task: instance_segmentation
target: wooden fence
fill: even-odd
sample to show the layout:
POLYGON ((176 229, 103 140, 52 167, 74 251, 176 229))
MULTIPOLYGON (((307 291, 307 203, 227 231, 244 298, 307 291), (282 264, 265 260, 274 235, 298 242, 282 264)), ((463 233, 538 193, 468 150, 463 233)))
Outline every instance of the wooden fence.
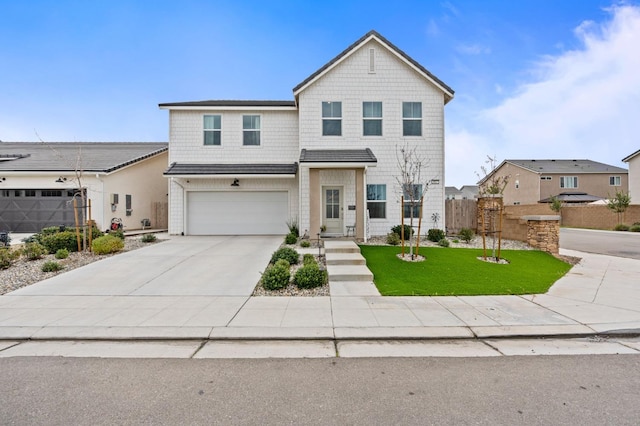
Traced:
POLYGON ((445 224, 447 235, 457 235, 462 228, 468 228, 475 231, 477 228, 477 201, 474 199, 466 199, 462 200, 445 200, 445 224))
POLYGON ((168 225, 168 202, 151 202, 151 215, 150 219, 152 227, 156 229, 167 229, 168 225))

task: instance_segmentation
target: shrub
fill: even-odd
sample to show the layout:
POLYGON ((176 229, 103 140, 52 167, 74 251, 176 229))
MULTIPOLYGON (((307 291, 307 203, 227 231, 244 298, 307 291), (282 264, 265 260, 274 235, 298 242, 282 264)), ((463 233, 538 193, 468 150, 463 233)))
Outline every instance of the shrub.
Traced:
POLYGON ((76 233, 70 231, 59 232, 46 234, 42 234, 39 239, 39 243, 43 245, 47 249, 48 253, 55 253, 61 249, 65 249, 70 252, 74 252, 78 250, 76 233))
POLYGON ((313 263, 317 263, 314 256, 315 255, 309 254, 308 253, 303 255, 303 265, 311 264, 313 263))
POLYGON ((438 241, 438 245, 442 247, 449 247, 450 245, 449 240, 448 240, 445 238, 442 239, 438 241))
POLYGON ((142 242, 147 243, 155 242, 157 239, 156 235, 154 234, 144 234, 141 239, 142 242))
POLYGON ((462 228, 459 233, 460 238, 467 243, 471 243, 470 242, 474 237, 475 236, 474 231, 468 228, 462 228))
POLYGON ((56 259, 64 259, 68 258, 69 254, 69 250, 63 248, 56 251, 55 256, 56 259))
POLYGON ((294 281, 298 288, 304 289, 313 288, 321 286, 325 283, 326 279, 326 272, 320 269, 316 262, 312 263, 306 264, 295 272, 294 281))
POLYGON ((456 244, 460 242, 458 239, 453 239, 453 243, 457 243, 456 244))
POLYGON ((10 235, 9 232, 4 232, 0 238, 0 245, 9 246, 11 241, 12 240, 10 235))
POLYGON ((124 241, 121 239, 111 235, 106 235, 95 239, 92 243, 92 251, 96 254, 106 254, 118 252, 124 248, 124 241))
POLYGON ((124 240, 125 237, 124 232, 122 229, 117 229, 119 230, 113 230, 109 231, 108 235, 124 240))
POLYGON ((53 261, 46 261, 42 266, 41 268, 42 272, 55 272, 60 270, 64 268, 63 267, 60 263, 53 261))
POLYGON ((63 226, 64 227, 56 226, 50 226, 52 227, 47 227, 42 229, 39 234, 42 236, 52 235, 61 232, 65 231, 67 229, 63 226))
MULTIPOLYGON (((413 233, 413 228, 409 225, 404 225, 404 239, 407 240, 411 237, 413 233)), ((397 234, 400 239, 401 235, 402 225, 397 225, 391 228, 392 232, 397 234)))
POLYGON ((33 241, 32 243, 26 243, 22 249, 22 254, 29 260, 36 260, 41 258, 47 254, 47 249, 42 245, 33 241))
POLYGON ((623 224, 617 224, 614 229, 617 231, 629 231, 630 228, 629 225, 623 224))
POLYGON ((290 233, 285 236, 285 244, 295 244, 297 241, 298 236, 293 233, 290 233))
POLYGON ((291 218, 293 219, 289 219, 286 223, 289 230, 289 233, 294 235, 296 238, 299 237, 299 231, 298 222, 297 218, 291 218))
POLYGON ((428 240, 433 242, 437 242, 445 238, 445 234, 443 230, 434 228, 428 230, 427 237, 428 240))
POLYGON ((91 228, 91 235, 92 241, 104 235, 104 233, 94 226, 94 227, 91 228))
POLYGON ((398 245, 400 242, 400 237, 397 233, 393 232, 387 234, 386 241, 387 244, 392 245, 398 245))
POLYGON ((268 268, 265 271, 262 276, 262 286, 268 290, 276 290, 284 288, 289 284, 290 278, 290 266, 286 259, 280 259, 272 266, 268 268))
POLYGON ((309 240, 303 240, 300 242, 300 246, 303 248, 309 248, 311 244, 309 240))
POLYGON ((640 232, 640 224, 633 224, 629 229, 629 231, 634 232, 640 232))
POLYGON ((20 255, 20 251, 14 250, 10 248, 6 247, 0 247, 0 270, 9 268, 13 263, 20 255))
POLYGON ((290 265, 298 264, 299 260, 299 254, 295 249, 287 247, 283 247, 274 252, 271 259, 271 264, 275 264, 278 260, 283 259, 287 260, 290 265))

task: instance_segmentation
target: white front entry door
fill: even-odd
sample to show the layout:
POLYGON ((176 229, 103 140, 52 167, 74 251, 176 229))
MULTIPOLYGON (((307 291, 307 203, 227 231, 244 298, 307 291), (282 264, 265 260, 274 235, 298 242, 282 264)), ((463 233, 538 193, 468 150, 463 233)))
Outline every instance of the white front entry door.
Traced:
POLYGON ((342 193, 343 191, 341 187, 323 187, 323 225, 326 226, 326 233, 331 234, 343 234, 343 210, 342 193))

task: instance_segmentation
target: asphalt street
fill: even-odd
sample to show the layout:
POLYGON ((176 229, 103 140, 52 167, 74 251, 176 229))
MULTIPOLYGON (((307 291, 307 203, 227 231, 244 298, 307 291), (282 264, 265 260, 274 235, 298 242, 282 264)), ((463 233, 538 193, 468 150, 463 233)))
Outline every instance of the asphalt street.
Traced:
POLYGON ((615 232, 567 228, 561 228, 560 233, 560 248, 566 249, 599 254, 637 259, 640 259, 640 233, 626 232, 615 232))

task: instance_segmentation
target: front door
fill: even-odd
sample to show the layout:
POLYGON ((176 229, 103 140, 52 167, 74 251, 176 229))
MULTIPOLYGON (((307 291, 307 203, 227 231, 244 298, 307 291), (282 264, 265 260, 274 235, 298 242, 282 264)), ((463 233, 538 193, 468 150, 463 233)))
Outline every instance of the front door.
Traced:
POLYGON ((324 212, 323 219, 323 224, 326 228, 326 234, 343 234, 343 216, 342 193, 342 188, 338 187, 323 187, 323 207, 324 212))

